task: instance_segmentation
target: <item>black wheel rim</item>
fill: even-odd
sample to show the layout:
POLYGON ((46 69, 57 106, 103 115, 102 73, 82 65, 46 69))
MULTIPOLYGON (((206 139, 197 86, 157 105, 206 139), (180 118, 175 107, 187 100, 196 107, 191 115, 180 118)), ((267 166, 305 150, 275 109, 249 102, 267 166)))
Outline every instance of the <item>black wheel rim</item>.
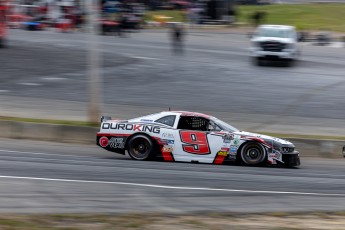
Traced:
POLYGON ((262 148, 256 144, 254 144, 247 146, 244 150, 242 156, 245 163, 251 165, 257 165, 261 163, 264 159, 264 152, 262 148))
POLYGON ((133 140, 131 147, 131 154, 134 158, 139 159, 144 159, 148 157, 150 153, 151 149, 151 145, 150 145, 149 141, 143 138, 140 138, 133 140))

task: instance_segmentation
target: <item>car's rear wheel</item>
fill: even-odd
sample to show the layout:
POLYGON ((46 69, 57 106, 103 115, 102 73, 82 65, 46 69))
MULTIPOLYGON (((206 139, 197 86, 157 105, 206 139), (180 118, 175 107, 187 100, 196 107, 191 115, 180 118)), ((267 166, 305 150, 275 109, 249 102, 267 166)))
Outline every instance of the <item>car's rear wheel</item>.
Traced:
POLYGON ((152 159, 154 155, 154 151, 155 147, 153 141, 148 137, 144 135, 137 135, 133 137, 128 141, 128 153, 130 157, 136 160, 148 160, 152 159))
POLYGON ((262 165, 265 161, 267 157, 266 155, 267 155, 265 150, 263 146, 261 144, 254 142, 248 142, 242 147, 240 152, 241 158, 241 159, 246 165, 253 166, 257 166, 262 165))

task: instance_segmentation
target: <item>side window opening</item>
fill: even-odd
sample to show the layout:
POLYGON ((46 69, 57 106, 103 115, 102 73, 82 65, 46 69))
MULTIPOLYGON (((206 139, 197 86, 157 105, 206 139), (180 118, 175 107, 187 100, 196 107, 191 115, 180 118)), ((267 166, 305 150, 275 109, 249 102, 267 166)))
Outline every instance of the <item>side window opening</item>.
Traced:
POLYGON ((211 131, 216 132, 222 131, 222 130, 217 124, 212 121, 210 121, 208 125, 208 127, 207 131, 211 131))
POLYGON ((209 120, 205 118, 201 117, 183 116, 181 116, 179 122, 178 127, 176 128, 181 129, 193 130, 202 131, 207 131, 208 129, 209 120))
POLYGON ((175 122, 176 116, 177 115, 168 115, 156 120, 155 122, 167 125, 173 127, 175 122))

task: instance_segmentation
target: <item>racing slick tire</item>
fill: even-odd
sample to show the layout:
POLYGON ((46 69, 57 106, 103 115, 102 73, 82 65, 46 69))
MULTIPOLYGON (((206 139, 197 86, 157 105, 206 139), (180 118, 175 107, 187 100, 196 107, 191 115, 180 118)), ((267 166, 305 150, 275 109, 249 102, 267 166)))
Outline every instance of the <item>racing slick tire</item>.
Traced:
POLYGON ((267 158, 267 156, 266 152, 264 148, 261 144, 254 142, 249 142, 245 144, 244 145, 241 149, 240 153, 240 157, 243 163, 249 166, 259 166, 264 164, 267 158))
POLYGON ((152 159, 154 157, 155 147, 155 146, 152 140, 148 136, 144 135, 136 135, 131 138, 128 142, 128 148, 127 148, 129 156, 133 159, 143 161, 152 159))

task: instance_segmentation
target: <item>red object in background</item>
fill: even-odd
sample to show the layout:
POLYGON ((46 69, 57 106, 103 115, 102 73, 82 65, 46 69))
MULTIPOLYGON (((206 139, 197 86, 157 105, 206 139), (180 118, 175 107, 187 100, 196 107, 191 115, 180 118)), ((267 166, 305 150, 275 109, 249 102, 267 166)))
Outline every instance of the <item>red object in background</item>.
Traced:
POLYGON ((119 24, 119 23, 114 21, 102 19, 98 20, 100 21, 102 25, 111 26, 118 26, 119 24))
POLYGON ((8 15, 7 20, 8 18, 8 27, 13 28, 20 28, 22 22, 28 21, 28 20, 32 17, 21 14, 10 14, 12 15, 8 15))
POLYGON ((66 19, 61 19, 61 20, 57 22, 55 26, 57 30, 59 30, 61 32, 68 32, 73 29, 73 27, 71 21, 72 20, 66 19))
POLYGON ((4 44, 5 39, 6 41, 7 35, 7 26, 6 19, 7 9, 8 9, 5 1, 0 1, 0 46, 1 48, 4 44))

